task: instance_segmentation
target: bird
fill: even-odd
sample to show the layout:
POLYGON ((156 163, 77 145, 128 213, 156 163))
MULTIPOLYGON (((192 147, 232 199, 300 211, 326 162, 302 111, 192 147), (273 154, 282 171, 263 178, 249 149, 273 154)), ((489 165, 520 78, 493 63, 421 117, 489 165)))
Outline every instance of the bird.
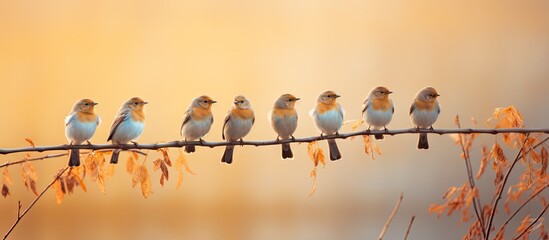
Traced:
MULTIPOLYGON (((90 99, 82 99, 75 103, 70 114, 65 119, 65 136, 71 145, 76 145, 81 144, 86 140, 90 145, 89 140, 95 133, 97 127, 100 123, 100 117, 94 113, 94 107, 98 104, 90 99)), ((80 166, 80 160, 79 149, 72 149, 70 152, 68 165, 71 167, 80 166)))
MULTIPOLYGON (((315 125, 320 132, 321 130, 321 138, 325 135, 339 135, 338 131, 341 129, 343 123, 344 113, 343 108, 335 101, 341 96, 332 91, 326 91, 319 95, 316 106, 311 112, 315 125)), ((330 159, 333 161, 340 159, 341 155, 337 146, 335 139, 328 139, 329 148, 330 152, 330 159)))
MULTIPOLYGON (((298 116, 296 111, 294 107, 296 102, 301 99, 289 94, 283 94, 275 101, 274 106, 270 112, 268 117, 274 131, 278 134, 277 139, 283 140, 291 138, 294 139, 293 134, 297 127, 298 116)), ((289 159, 293 158, 293 154, 289 143, 282 143, 282 159, 289 159)))
MULTIPOLYGON (((138 144, 132 141, 140 136, 144 128, 145 115, 143 111, 144 106, 148 103, 138 97, 133 97, 127 101, 122 105, 113 122, 110 131, 107 141, 112 140, 112 144, 125 144, 131 141, 135 144, 138 144)), ((110 162, 112 164, 117 164, 120 151, 120 149, 115 149, 112 154, 110 162)))
MULTIPOLYGON (((437 92, 433 87, 426 87, 417 93, 410 108, 410 115, 412 123, 416 128, 428 128, 432 129, 432 126, 436 121, 441 110, 438 102, 436 97, 440 96, 437 92)), ((429 149, 427 133, 419 133, 419 139, 417 149, 429 149)))
MULTIPOLYGON (((230 109, 227 114, 225 118, 222 130, 222 139, 230 142, 234 142, 238 140, 243 141, 242 138, 247 135, 250 131, 255 121, 255 117, 253 109, 252 109, 249 101, 243 96, 239 95, 234 98, 234 105, 230 109)), ((221 161, 227 164, 231 164, 233 160, 234 145, 228 145, 225 150, 221 161)))
MULTIPOLYGON (((369 131, 371 127, 375 130, 379 130, 383 128, 387 132, 386 124, 387 126, 390 122, 394 113, 394 108, 392 100, 388 96, 394 92, 383 86, 379 86, 372 89, 369 94, 367 98, 365 99, 362 112, 364 121, 369 125, 368 128, 369 131)), ((374 134, 375 139, 380 140, 384 139, 383 134, 374 134)))
MULTIPOLYGON (((217 102, 207 96, 203 95, 198 97, 193 100, 184 115, 182 124, 180 129, 180 133, 185 141, 193 141, 198 139, 202 142, 202 137, 209 132, 213 122, 213 116, 211 110, 211 105, 217 102)), ((195 152, 195 145, 186 145, 185 148, 185 152, 190 153, 195 152)))

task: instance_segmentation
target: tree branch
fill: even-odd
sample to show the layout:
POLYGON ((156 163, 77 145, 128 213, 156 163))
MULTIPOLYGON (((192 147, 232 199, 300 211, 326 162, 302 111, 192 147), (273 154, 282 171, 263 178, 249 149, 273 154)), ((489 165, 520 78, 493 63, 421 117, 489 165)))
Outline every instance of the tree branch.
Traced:
POLYGON ((378 240, 382 240, 389 226, 389 225, 396 214, 396 213, 399 208, 403 198, 403 193, 401 193, 399 198, 392 212, 384 226, 378 238, 378 240))
POLYGON ((39 194, 27 208, 23 213, 20 213, 21 207, 22 206, 20 202, 20 200, 18 204, 18 216, 16 220, 12 226, 8 231, 4 237, 3 239, 5 240, 10 234, 18 224, 20 221, 29 211, 43 195, 59 178, 63 173, 69 169, 69 167, 65 167, 59 174, 57 174, 53 181, 39 194))
POLYGON ((356 136, 380 134, 386 135, 415 134, 420 133, 439 134, 439 135, 460 133, 465 134, 477 133, 482 134, 517 133, 544 133, 549 134, 549 129, 545 128, 511 128, 489 129, 432 129, 425 129, 409 128, 411 129, 383 130, 366 130, 335 135, 325 136, 317 136, 283 140, 276 140, 232 142, 228 142, 224 141, 220 142, 192 141, 174 141, 162 143, 146 144, 98 144, 72 145, 42 146, 19 148, 0 149, 0 154, 4 155, 21 152, 41 152, 59 150, 82 149, 96 150, 115 149, 127 150, 136 149, 144 149, 155 150, 161 148, 180 148, 186 146, 191 146, 216 147, 232 145, 247 145, 256 146, 279 145, 285 143, 306 143, 320 140, 333 139, 344 139, 356 136))
POLYGON ((512 238, 515 240, 520 239, 522 236, 523 235, 537 222, 538 222, 541 217, 542 217, 549 207, 549 204, 545 206, 545 207, 535 220, 518 236, 516 238, 512 238))
POLYGON ((409 234, 413 223, 415 219, 415 216, 412 216, 411 220, 408 227, 404 237, 404 240, 407 240, 409 234))
MULTIPOLYGON (((0 168, 8 167, 9 166, 19 164, 25 162, 37 161, 52 158, 54 158, 66 156, 69 154, 67 153, 61 153, 57 154, 49 154, 44 156, 32 158, 25 158, 25 159, 12 162, 9 162, 9 161, 3 164, 0 164, 0 168)), ((134 150, 129 150, 127 151, 135 152, 142 155, 147 155, 147 154, 141 151, 133 149, 134 150)), ((89 152, 84 152, 80 154, 83 155, 91 153, 89 152)), ((99 150, 102 151, 110 151, 108 150, 99 150)))
POLYGON ((498 231, 496 235, 497 235, 502 231, 503 231, 505 227, 514 217, 521 209, 533 199, 537 196, 548 187, 549 187, 549 185, 545 185, 545 186, 536 192, 519 207, 506 221, 501 227, 498 231))

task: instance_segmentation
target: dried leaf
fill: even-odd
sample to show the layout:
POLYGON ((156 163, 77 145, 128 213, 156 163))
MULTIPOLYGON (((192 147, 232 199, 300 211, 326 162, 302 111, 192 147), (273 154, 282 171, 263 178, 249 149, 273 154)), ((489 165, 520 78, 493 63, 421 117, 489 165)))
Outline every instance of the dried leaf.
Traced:
POLYGON ((313 162, 315 167, 316 166, 318 165, 318 162, 316 162, 315 154, 317 147, 318 149, 318 145, 317 141, 313 141, 309 143, 308 142, 308 147, 307 149, 309 157, 313 162))
POLYGON ((315 193, 317 186, 316 182, 317 178, 317 169, 315 166, 312 171, 310 173, 310 177, 314 178, 313 179, 312 189, 311 190, 308 196, 310 197, 311 196, 315 193))
POLYGON ((147 169, 145 165, 140 165, 135 171, 132 180, 132 186, 135 187, 135 186, 138 182, 141 186, 141 191, 144 197, 148 199, 148 197, 152 191, 151 186, 151 180, 147 169))
POLYGON ((135 156, 132 154, 131 153, 126 162, 126 170, 128 174, 132 174, 134 171, 135 161, 138 159, 133 157, 135 156))
POLYGON ((64 189, 63 191, 64 188, 60 179, 57 179, 52 186, 52 188, 56 190, 55 194, 56 198, 56 202, 57 204, 61 204, 64 198, 64 193, 65 195, 64 189))
POLYGON ((325 156, 322 149, 320 148, 318 148, 315 152, 315 157, 317 164, 320 163, 324 166, 326 165, 325 156))
POLYGON ((179 155, 176 161, 175 166, 176 169, 178 173, 178 178, 176 184, 176 189, 179 189, 183 181, 183 172, 182 168, 184 167, 185 168, 185 172, 189 173, 193 175, 196 175, 196 173, 192 170, 188 164, 187 160, 186 160, 185 156, 181 150, 179 150, 179 155))
POLYGON ((153 170, 156 171, 160 169, 160 167, 162 160, 160 159, 156 159, 153 163, 153 170))
MULTIPOLYGON (((489 119, 496 119, 497 121, 495 128, 520 128, 524 127, 523 124, 523 117, 517 109, 513 106, 509 106, 504 108, 496 108, 493 114, 493 117, 489 119)), ((505 144, 510 147, 515 147, 521 145, 516 140, 523 134, 509 133, 502 134, 505 144)))
POLYGON ((496 186, 500 184, 503 179, 504 174, 503 173, 504 168, 507 166, 507 160, 500 145, 497 143, 495 143, 491 151, 490 155, 494 160, 492 166, 493 170, 496 172, 496 176, 494 180, 494 183, 496 186))
POLYGON ((454 144, 459 145, 461 140, 460 138, 460 134, 454 133, 452 134, 447 134, 447 136, 451 138, 453 140, 454 144))
MULTIPOLYGON (((521 222, 521 223, 517 229, 516 228, 516 233, 521 233, 525 231, 529 226, 531 222, 530 214, 528 214, 521 222)), ((526 236, 526 238, 524 239, 528 239, 528 236, 530 231, 528 231, 522 236, 526 236)))
POLYGON ((34 193, 37 197, 38 195, 36 188, 36 182, 38 178, 34 167, 30 162, 26 161, 22 163, 22 175, 23 181, 27 189, 28 190, 32 190, 33 194, 34 193))
POLYGON ((382 155, 382 153, 377 144, 373 146, 373 148, 378 155, 382 155))
MULTIPOLYGON (((105 158, 103 152, 91 152, 88 156, 84 162, 84 166, 87 173, 88 172, 91 180, 97 183, 98 187, 102 193, 106 193, 105 188, 106 178, 113 175, 109 175, 115 171, 105 171, 105 158)), ((110 165, 109 168, 110 170, 112 165, 110 165)))
POLYGON ((80 187, 81 187, 84 192, 87 192, 87 188, 85 184, 78 174, 77 172, 71 171, 71 173, 74 178, 80 187))
POLYGON ((542 147, 541 152, 541 160, 542 166, 539 172, 539 176, 542 178, 543 178, 547 175, 548 159, 548 153, 546 148, 544 147, 542 147))
POLYGON ((364 145, 365 143, 364 150, 366 154, 367 155, 368 155, 372 152, 371 145, 370 136, 368 135, 364 135, 363 137, 364 145))
POLYGON ((26 140, 34 149, 35 147, 35 145, 33 141, 31 141, 33 140, 29 138, 25 138, 25 142, 26 140))
POLYGON ((476 176, 477 179, 481 179, 480 178, 483 174, 490 158, 488 153, 487 148, 488 147, 484 146, 482 148, 482 157, 480 162, 480 166, 476 176))
POLYGON ((165 180, 169 180, 169 174, 166 163, 162 159, 158 159, 154 161, 154 163, 153 170, 156 171, 160 169, 161 169, 162 173, 160 180, 160 183, 163 187, 165 180))
POLYGON ((13 185, 13 182, 11 177, 8 171, 8 167, 5 167, 3 173, 3 179, 4 183, 8 184, 9 185, 13 185))
POLYGON ((2 187, 1 193, 3 197, 7 197, 9 194, 10 196, 9 187, 5 184, 3 184, 2 187))
POLYGON ((166 148, 161 148, 157 150, 162 153, 164 161, 165 161, 167 165, 171 167, 172 165, 168 152, 168 149, 166 148))

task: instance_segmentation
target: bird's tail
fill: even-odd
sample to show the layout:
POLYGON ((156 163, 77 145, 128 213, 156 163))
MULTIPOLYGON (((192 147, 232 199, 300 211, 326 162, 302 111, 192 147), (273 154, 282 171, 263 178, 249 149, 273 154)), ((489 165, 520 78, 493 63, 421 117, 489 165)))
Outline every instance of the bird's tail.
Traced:
POLYGON ((421 133, 419 134, 418 147, 416 148, 421 149, 429 149, 428 139, 427 137, 427 133, 421 133))
POLYGON ((117 164, 118 162, 119 155, 120 151, 120 149, 117 149, 113 150, 111 157, 110 163, 113 164, 117 164))
POLYGON ((225 162, 227 164, 231 164, 233 159, 233 156, 234 146, 230 145, 231 146, 226 146, 226 148, 222 157, 222 162, 225 162))
POLYGON ((283 143, 282 146, 282 158, 285 159, 289 159, 293 158, 293 154, 289 143, 283 143))
POLYGON ((328 140, 330 155, 330 160, 334 161, 340 159, 341 157, 341 155, 337 146, 335 139, 328 139, 327 142, 328 140))
POLYGON ((79 149, 72 149, 71 151, 70 149, 69 162, 69 167, 80 166, 80 160, 79 149))
POLYGON ((384 139, 384 135, 382 134, 375 134, 374 137, 376 140, 383 140, 384 139))
POLYGON ((195 151, 195 146, 193 145, 189 145, 185 146, 185 152, 190 153, 194 153, 195 151))

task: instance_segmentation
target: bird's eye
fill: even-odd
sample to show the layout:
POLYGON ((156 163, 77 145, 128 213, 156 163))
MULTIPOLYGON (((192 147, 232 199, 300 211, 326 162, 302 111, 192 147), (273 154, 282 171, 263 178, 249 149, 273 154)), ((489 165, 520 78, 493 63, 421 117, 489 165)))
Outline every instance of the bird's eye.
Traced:
POLYGON ((208 101, 206 100, 202 101, 205 103, 208 103, 208 101))
POLYGON ((89 106, 89 103, 86 103, 83 105, 88 106, 89 106))
POLYGON ((134 105, 138 105, 138 102, 134 102, 134 105))
POLYGON ((287 100, 290 101, 290 102, 294 100, 290 98, 287 100))

